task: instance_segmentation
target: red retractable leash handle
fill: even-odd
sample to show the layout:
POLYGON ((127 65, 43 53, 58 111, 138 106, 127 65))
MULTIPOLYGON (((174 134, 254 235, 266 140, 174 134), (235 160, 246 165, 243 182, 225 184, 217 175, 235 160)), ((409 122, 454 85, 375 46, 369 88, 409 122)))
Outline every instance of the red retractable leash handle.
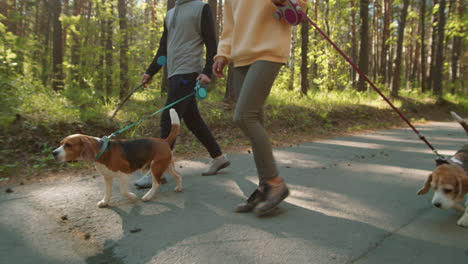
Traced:
POLYGON ((391 102, 376 86, 367 76, 325 33, 302 11, 302 9, 296 0, 286 0, 286 3, 282 5, 277 5, 277 10, 274 14, 274 18, 278 20, 283 19, 293 26, 300 24, 303 21, 307 21, 324 37, 357 72, 390 106, 408 125, 418 136, 433 152, 437 156, 436 163, 439 165, 447 162, 444 157, 437 152, 437 151, 428 141, 410 122, 391 102))

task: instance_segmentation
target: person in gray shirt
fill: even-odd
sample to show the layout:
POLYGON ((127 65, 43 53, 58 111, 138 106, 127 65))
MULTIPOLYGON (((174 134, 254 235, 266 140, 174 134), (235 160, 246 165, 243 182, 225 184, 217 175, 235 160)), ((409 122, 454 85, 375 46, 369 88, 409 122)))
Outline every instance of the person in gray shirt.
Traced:
MULTIPOLYGON (((175 7, 168 11, 164 23, 164 30, 157 53, 142 78, 142 83, 145 85, 151 82, 152 77, 167 63, 168 77, 168 94, 166 105, 170 104, 187 95, 193 91, 197 80, 202 84, 208 84, 211 80, 213 58, 217 51, 216 34, 210 6, 202 1, 192 0, 176 0, 175 7), (204 45, 206 49, 205 66, 202 57, 204 45)), ((200 114, 195 96, 194 96, 180 102, 173 106, 188 128, 206 148, 212 158, 209 169, 201 175, 214 175, 220 170, 230 165, 229 161, 222 151, 200 114)), ((160 123, 161 129, 161 138, 166 138, 170 133, 171 123, 168 109, 162 112, 160 123)), ((148 173, 134 183, 140 188, 151 187, 151 177, 148 173)))

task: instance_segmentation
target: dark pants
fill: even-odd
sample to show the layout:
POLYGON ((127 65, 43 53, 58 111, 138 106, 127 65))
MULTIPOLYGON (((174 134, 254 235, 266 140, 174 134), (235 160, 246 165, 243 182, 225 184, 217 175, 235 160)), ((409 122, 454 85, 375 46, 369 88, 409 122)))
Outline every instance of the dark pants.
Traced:
MULTIPOLYGON (((207 126, 201 116, 197 106, 197 102, 195 96, 192 96, 172 106, 175 109, 179 116, 185 123, 187 127, 206 148, 212 158, 218 157, 222 154, 221 150, 215 139, 207 126)), ((168 95, 165 106, 172 103, 194 91, 194 88, 198 74, 196 73, 189 74, 185 74, 175 75, 169 78, 168 85, 168 95)), ((161 138, 167 138, 171 129, 171 122, 168 108, 162 114, 160 122, 161 132, 161 138)))

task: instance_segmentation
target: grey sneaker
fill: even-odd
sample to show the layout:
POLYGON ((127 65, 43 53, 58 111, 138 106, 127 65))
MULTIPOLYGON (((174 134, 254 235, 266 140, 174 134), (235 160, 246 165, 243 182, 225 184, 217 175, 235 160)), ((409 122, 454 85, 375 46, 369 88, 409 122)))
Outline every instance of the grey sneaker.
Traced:
POLYGON ((245 213, 253 211, 256 206, 261 202, 265 200, 264 195, 265 194, 261 191, 262 190, 256 189, 245 202, 238 204, 235 210, 238 213, 245 213))
POLYGON ((219 170, 220 170, 229 166, 230 165, 230 161, 227 159, 226 155, 224 155, 220 158, 216 159, 212 159, 209 164, 210 165, 208 171, 207 171, 201 174, 204 176, 208 176, 217 174, 219 170))
POLYGON ((264 190, 265 200, 259 203, 255 208, 255 212, 258 216, 262 216, 267 214, 273 211, 279 203, 285 199, 289 194, 289 190, 286 185, 284 181, 280 183, 275 185, 266 183, 264 185, 264 190))
MULTIPOLYGON (((144 188, 151 188, 152 186, 152 173, 150 172, 144 174, 140 171, 138 171, 132 174, 135 175, 138 177, 141 177, 136 181, 135 181, 134 185, 139 188, 143 189, 144 188)), ((167 181, 164 176, 161 179, 161 183, 163 184, 167 183, 167 181)))

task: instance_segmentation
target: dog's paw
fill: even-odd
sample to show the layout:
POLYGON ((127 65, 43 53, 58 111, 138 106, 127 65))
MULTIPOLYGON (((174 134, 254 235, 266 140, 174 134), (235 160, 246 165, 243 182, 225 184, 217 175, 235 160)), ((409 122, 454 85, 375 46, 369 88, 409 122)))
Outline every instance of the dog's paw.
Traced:
POLYGON ((152 197, 152 195, 149 195, 147 194, 142 197, 142 201, 145 202, 150 201, 152 197))
POLYGON ((139 197, 133 193, 132 192, 128 192, 130 193, 126 194, 126 198, 127 197, 132 200, 137 201, 135 200, 139 200, 139 197))
POLYGON ((176 186, 174 189, 175 192, 182 192, 182 187, 176 186))
POLYGON ((457 222, 458 225, 464 227, 468 227, 468 213, 465 213, 457 222))
POLYGON ((99 208, 104 208, 108 206, 108 203, 103 200, 102 200, 98 202, 97 205, 99 208))

